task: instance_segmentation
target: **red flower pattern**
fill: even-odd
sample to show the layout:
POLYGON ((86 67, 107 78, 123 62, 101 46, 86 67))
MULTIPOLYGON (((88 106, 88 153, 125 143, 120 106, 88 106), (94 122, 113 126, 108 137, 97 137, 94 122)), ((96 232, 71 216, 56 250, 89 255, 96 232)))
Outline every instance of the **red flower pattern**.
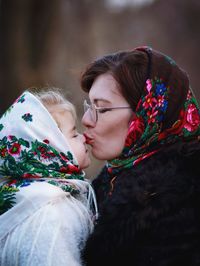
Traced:
POLYGON ((144 109, 152 108, 156 106, 157 104, 157 99, 154 97, 153 97, 152 93, 150 93, 146 96, 145 97, 145 102, 144 100, 143 105, 144 109))
POLYGON ((37 175, 32 174, 28 173, 25 173, 21 176, 24 178, 39 178, 39 176, 37 175))
POLYGON ((160 108, 163 104, 165 99, 164 96, 164 95, 159 95, 157 99, 158 101, 158 105, 160 108))
POLYGON ((72 165, 68 164, 70 165, 60 167, 60 172, 69 174, 76 173, 80 172, 80 170, 77 166, 73 165, 72 165))
POLYGON ((0 151, 0 155, 1 157, 5 157, 7 153, 7 149, 5 148, 1 148, 0 151))
POLYGON ((150 109, 152 110, 147 111, 148 120, 148 124, 155 123, 156 119, 156 116, 158 112, 158 110, 150 109))
POLYGON ((194 131, 199 127, 200 121, 200 116, 198 111, 196 107, 193 103, 192 103, 188 105, 188 108, 186 114, 186 122, 184 126, 184 128, 186 128, 189 132, 193 132, 194 131))
POLYGON ((60 153, 60 155, 61 159, 67 162, 69 161, 69 159, 64 153, 60 153))
POLYGON ((130 145, 140 138, 144 131, 144 127, 145 128, 143 119, 140 117, 136 117, 131 123, 129 127, 128 134, 126 139, 125 146, 129 147, 130 145))
POLYGON ((20 154, 21 150, 21 145, 17 143, 14 143, 11 147, 10 149, 9 147, 8 153, 12 155, 16 155, 20 154))

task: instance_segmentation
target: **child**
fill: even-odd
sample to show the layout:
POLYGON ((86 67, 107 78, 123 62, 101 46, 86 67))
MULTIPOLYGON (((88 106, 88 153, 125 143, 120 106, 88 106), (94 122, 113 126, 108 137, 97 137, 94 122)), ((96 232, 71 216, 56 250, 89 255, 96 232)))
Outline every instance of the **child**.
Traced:
POLYGON ((94 193, 89 183, 84 178, 83 169, 89 166, 90 162, 87 148, 85 144, 85 137, 77 132, 75 124, 76 116, 74 106, 63 97, 56 89, 35 93, 26 91, 22 94, 0 119, 0 226, 0 266, 6 266, 18 265, 23 266, 37 265, 42 266, 52 265, 81 266, 80 251, 84 245, 86 239, 93 228, 93 220, 97 213, 94 193))

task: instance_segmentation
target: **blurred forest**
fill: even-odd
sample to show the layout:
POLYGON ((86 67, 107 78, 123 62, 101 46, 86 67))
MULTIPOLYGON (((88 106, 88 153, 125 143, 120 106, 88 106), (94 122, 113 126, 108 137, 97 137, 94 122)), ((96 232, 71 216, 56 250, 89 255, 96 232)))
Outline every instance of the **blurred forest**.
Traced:
MULTIPOLYGON (((62 88, 65 94, 77 105, 79 120, 82 114, 82 103, 86 95, 80 90, 79 81, 81 72, 90 61, 104 54, 143 45, 149 45, 172 57, 178 64, 188 72, 193 90, 200 100, 200 91, 198 87, 198 79, 200 64, 200 36, 199 32, 200 24, 200 0, 153 0, 142 5, 134 5, 134 0, 128 1, 126 5, 113 6, 114 1, 96 0, 0 0, 0 114, 2 114, 6 109, 25 88, 51 86, 62 88)), ((92 166, 85 172, 90 176, 95 176, 102 164, 94 160, 92 166)))

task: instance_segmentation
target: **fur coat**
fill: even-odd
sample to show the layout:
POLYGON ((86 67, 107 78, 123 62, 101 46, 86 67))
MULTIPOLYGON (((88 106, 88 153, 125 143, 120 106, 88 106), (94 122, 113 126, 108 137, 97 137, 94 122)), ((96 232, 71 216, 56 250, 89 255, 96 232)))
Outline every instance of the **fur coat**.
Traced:
POLYGON ((87 266, 116 266, 120 265, 147 266, 195 266, 200 265, 200 142, 191 142, 189 143, 177 143, 166 148, 143 161, 132 169, 121 172, 111 183, 107 175, 105 167, 93 183, 96 193, 99 206, 99 217, 94 231, 89 238, 83 253, 83 257, 87 266))

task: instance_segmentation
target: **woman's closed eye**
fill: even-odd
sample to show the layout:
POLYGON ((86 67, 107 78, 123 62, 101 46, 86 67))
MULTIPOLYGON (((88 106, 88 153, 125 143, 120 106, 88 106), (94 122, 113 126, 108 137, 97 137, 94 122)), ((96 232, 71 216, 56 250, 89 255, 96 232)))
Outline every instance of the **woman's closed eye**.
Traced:
POLYGON ((108 111, 111 111, 113 109, 111 108, 102 108, 97 111, 100 113, 104 113, 108 111))

